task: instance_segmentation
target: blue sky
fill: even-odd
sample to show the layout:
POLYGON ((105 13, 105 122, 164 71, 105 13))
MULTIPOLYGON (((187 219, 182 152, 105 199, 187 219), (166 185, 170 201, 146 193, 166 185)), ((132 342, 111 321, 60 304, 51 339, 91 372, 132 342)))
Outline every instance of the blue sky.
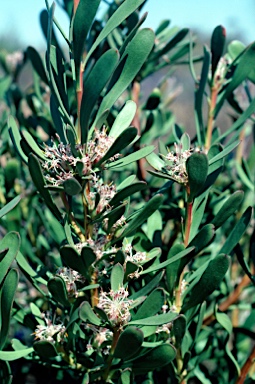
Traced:
MULTIPOLYGON (((216 25, 221 24, 226 27, 228 35, 235 39, 239 36, 239 32, 242 32, 243 38, 243 42, 248 43, 255 40, 255 0, 171 0, 149 0, 143 9, 149 13, 145 26, 156 28, 159 22, 163 19, 170 19, 173 25, 181 27, 188 27, 192 29, 199 29, 210 34, 216 25)), ((45 7, 44 0, 10 0, 2 2, 0 17, 0 36, 4 33, 8 35, 12 34, 18 37, 19 41, 23 42, 25 46, 30 45, 40 48, 45 45, 40 29, 38 20, 40 11, 45 7)), ((56 11, 56 16, 60 23, 68 30, 68 26, 66 17, 57 6, 56 11)))

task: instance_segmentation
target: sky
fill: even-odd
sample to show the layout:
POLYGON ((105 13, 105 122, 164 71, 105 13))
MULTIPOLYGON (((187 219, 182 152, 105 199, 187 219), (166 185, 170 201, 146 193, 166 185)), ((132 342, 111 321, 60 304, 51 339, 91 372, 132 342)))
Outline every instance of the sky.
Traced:
MULTIPOLYGON (((155 29, 161 20, 166 19, 171 19, 171 24, 182 28, 187 27, 193 30, 200 30, 210 35, 215 27, 220 24, 224 26, 227 31, 227 35, 234 39, 238 38, 242 33, 242 41, 247 44, 255 40, 255 0, 148 0, 144 7, 143 11, 148 11, 149 15, 144 26, 155 29)), ((41 10, 45 8, 44 0, 10 0, 1 2, 0 23, 0 36, 4 34, 7 37, 11 35, 18 39, 25 47, 31 45, 38 49, 45 47, 45 42, 42 36, 39 24, 39 14, 41 10)), ((64 28, 68 35, 68 23, 65 15, 57 5, 55 15, 59 22, 64 28)))

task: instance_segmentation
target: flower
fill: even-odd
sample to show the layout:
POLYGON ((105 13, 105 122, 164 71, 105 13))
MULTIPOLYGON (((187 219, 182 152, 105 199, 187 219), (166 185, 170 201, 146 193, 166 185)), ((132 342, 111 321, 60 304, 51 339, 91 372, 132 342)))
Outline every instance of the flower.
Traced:
MULTIPOLYGON (((103 127, 102 131, 95 129, 94 135, 92 139, 88 141, 88 143, 83 145, 78 143, 72 148, 70 144, 64 144, 58 135, 56 135, 57 143, 52 139, 52 146, 45 145, 44 154, 46 159, 42 166, 46 173, 46 179, 53 185, 58 186, 64 183, 68 179, 72 177, 76 177, 78 173, 76 168, 78 163, 82 164, 82 176, 86 176, 92 173, 93 166, 97 164, 106 153, 115 141, 115 138, 106 135, 106 127, 103 127)), ((121 154, 115 154, 114 156, 106 161, 112 161, 118 158, 121 154)), ((106 187, 107 191, 112 188, 106 187)))
POLYGON ((61 267, 56 271, 56 275, 60 276, 65 282, 68 295, 68 297, 78 297, 78 292, 76 283, 81 281, 81 283, 85 282, 85 278, 76 271, 70 268, 62 267, 61 267))
POLYGON ((45 325, 40 324, 36 326, 36 330, 33 334, 35 335, 35 339, 39 339, 40 341, 42 340, 54 343, 56 342, 60 343, 64 341, 64 336, 66 332, 66 329, 63 324, 53 324, 51 319, 44 314, 42 316, 44 317, 45 321, 45 325))
POLYGON ((166 166, 166 168, 171 177, 177 182, 181 184, 187 185, 188 183, 188 176, 186 168, 186 163, 187 159, 191 156, 193 150, 191 149, 187 150, 183 150, 182 148, 182 144, 176 144, 175 142, 175 152, 170 152, 165 156, 168 161, 172 164, 166 166))
POLYGON ((120 287, 116 292, 112 290, 108 293, 102 291, 99 296, 99 300, 98 307, 104 310, 107 315, 109 320, 111 321, 114 326, 122 326, 126 324, 129 320, 131 315, 129 310, 132 304, 133 304, 133 300, 127 299, 129 293, 124 287, 120 287))

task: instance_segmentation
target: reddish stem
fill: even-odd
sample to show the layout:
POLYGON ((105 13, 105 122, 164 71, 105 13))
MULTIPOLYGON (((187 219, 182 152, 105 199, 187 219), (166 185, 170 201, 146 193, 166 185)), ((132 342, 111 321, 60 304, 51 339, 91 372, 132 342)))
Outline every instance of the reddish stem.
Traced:
POLYGON ((214 123, 214 112, 216 105, 219 88, 218 86, 213 85, 211 89, 211 99, 209 112, 207 128, 207 133, 205 146, 205 150, 208 151, 211 145, 212 132, 214 123))
POLYGON ((236 384, 243 384, 249 371, 251 367, 254 362, 255 356, 255 346, 254 346, 249 356, 246 361, 241 370, 240 377, 237 379, 236 384))
POLYGON ((74 14, 75 14, 80 1, 81 0, 74 0, 74 14))
POLYGON ((83 95, 83 74, 84 72, 83 67, 81 62, 80 64, 79 79, 77 79, 77 87, 76 91, 77 95, 77 109, 78 127, 78 136, 80 143, 81 141, 81 130, 80 117, 81 103, 83 95))
POLYGON ((193 202, 189 203, 188 201, 187 206, 187 216, 185 229, 184 244, 186 248, 188 246, 190 233, 192 221, 192 214, 193 202))

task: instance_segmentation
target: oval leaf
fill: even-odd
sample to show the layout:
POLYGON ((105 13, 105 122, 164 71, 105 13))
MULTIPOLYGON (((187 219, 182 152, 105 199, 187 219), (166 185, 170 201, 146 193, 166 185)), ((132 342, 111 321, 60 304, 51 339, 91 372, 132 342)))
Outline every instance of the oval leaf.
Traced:
POLYGON ((127 359, 137 353, 140 348, 142 344, 144 339, 143 332, 139 329, 133 326, 130 326, 125 329, 120 335, 119 339, 114 352, 114 357, 123 359, 127 359))
POLYGON ((202 188, 206 180, 208 171, 208 161, 207 156, 203 153, 195 152, 187 159, 186 163, 186 167, 188 175, 189 187, 190 190, 189 195, 189 201, 191 202, 198 195, 202 188))

